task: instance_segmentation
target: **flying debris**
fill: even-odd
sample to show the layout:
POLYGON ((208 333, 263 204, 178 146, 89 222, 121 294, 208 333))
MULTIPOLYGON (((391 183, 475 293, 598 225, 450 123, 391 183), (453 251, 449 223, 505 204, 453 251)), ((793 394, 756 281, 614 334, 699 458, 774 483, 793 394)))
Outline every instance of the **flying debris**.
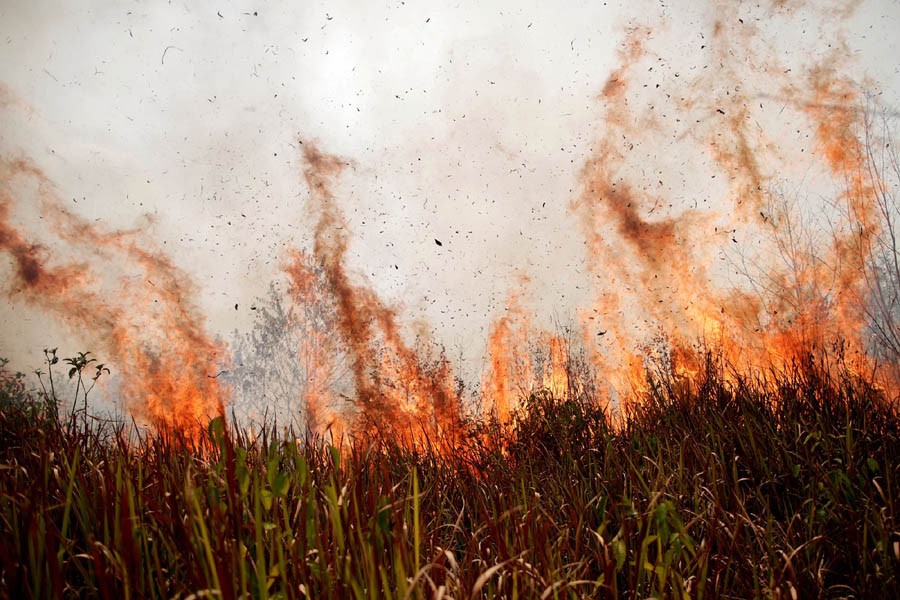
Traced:
POLYGON ((205 330, 204 320, 193 302, 197 290, 189 276, 167 255, 133 231, 106 230, 69 211, 53 190, 53 184, 38 166, 26 158, 0 160, 0 253, 9 255, 14 266, 12 285, 2 291, 12 300, 22 301, 52 314, 71 327, 89 332, 89 341, 119 360, 117 371, 121 374, 120 393, 131 413, 164 431, 174 430, 192 434, 202 430, 210 418, 224 414, 224 407, 230 398, 227 387, 203 375, 226 355, 226 349, 205 330), (44 222, 66 252, 46 254, 28 231, 19 228, 14 213, 16 208, 38 206, 44 222), (150 286, 134 286, 134 273, 139 273, 150 286), (60 258, 67 254, 79 257, 77 261, 60 258), (30 195, 36 187, 38 198, 30 195))
MULTIPOLYGON (((720 345, 725 360, 755 368, 791 361, 809 347, 829 347, 836 338, 848 342, 848 355, 866 357, 868 325, 859 307, 871 265, 870 249, 882 232, 875 191, 883 184, 872 177, 860 133, 865 133, 858 84, 850 75, 852 57, 798 51, 785 65, 776 36, 763 26, 737 27, 747 7, 712 1, 708 25, 715 44, 703 44, 694 69, 660 60, 674 49, 661 33, 645 27, 629 28, 616 64, 603 81, 590 82, 599 91, 598 122, 578 133, 584 146, 544 145, 564 154, 579 185, 524 198, 535 222, 564 214, 576 226, 573 233, 516 225, 490 232, 509 236, 509 255, 495 253, 490 276, 472 266, 480 282, 500 280, 510 257, 559 246, 563 237, 577 235, 575 256, 561 256, 558 264, 577 265, 578 277, 553 290, 556 299, 590 286, 569 308, 577 311, 572 329, 588 370, 599 375, 597 401, 626 405, 646 384, 646 361, 663 360, 673 373, 689 373, 701 358, 700 344, 720 345), (791 184, 791 162, 802 152, 803 167, 837 191, 832 206, 845 217, 828 239, 784 268, 777 252, 767 259, 792 217, 783 207, 770 208, 782 176, 791 184), (731 287, 717 261, 744 255, 760 270, 751 285, 731 287), (756 101, 775 89, 786 98, 777 116, 756 101), (804 135, 803 148, 792 148, 784 133, 804 135)), ((214 359, 228 352, 206 330, 191 278, 145 237, 104 229, 63 209, 55 199, 19 197, 23 190, 53 188, 30 161, 0 161, 0 257, 8 262, 9 298, 37 306, 80 328, 91 322, 109 352, 136 362, 123 392, 135 410, 166 425, 193 427, 204 416, 218 414, 228 395, 212 375, 214 359), (17 213, 45 203, 39 216, 53 224, 48 232, 33 237, 17 213), (85 262, 66 261, 40 242, 54 235, 85 262), (112 275, 100 268, 113 263, 112 275)), ((321 426, 346 417, 348 428, 376 431, 384 426, 406 437, 442 433, 459 421, 452 371, 442 355, 432 361, 419 354, 417 325, 405 320, 401 307, 387 303, 357 274, 364 271, 351 256, 353 221, 345 214, 335 188, 348 162, 300 140, 304 176, 314 228, 309 269, 295 257, 286 269, 294 306, 309 306, 309 281, 321 281, 333 312, 323 339, 307 340, 318 352, 309 362, 308 412, 321 426), (350 373, 342 392, 333 394, 327 374, 343 364, 350 373), (354 406, 345 414, 330 410, 344 390, 354 406)), ((553 300, 549 294, 524 295, 524 281, 512 282, 507 308, 488 325, 486 373, 479 373, 483 403, 504 420, 514 413, 520 398, 540 385, 566 393, 566 345, 530 321, 553 300), (548 354, 537 359, 529 350, 542 344, 548 354)), ((454 252, 434 254, 420 269, 434 273, 436 261, 458 258, 488 230, 463 234, 438 221, 410 236, 415 245, 423 231, 455 236, 454 252)), ((458 194, 470 217, 494 226, 499 213, 482 213, 478 201, 458 194)), ((383 271, 396 270, 384 287, 400 279, 397 257, 374 255, 383 271)), ((243 222, 216 214, 215 233, 243 222)), ((248 312, 230 317, 266 317, 266 306, 251 304, 248 312)), ((504 187, 494 185, 488 194, 490 203, 503 202, 504 187)), ((536 171, 516 159, 510 174, 536 171)), ((451 321, 460 314, 451 307, 435 307, 451 321)), ((422 185, 434 199, 444 195, 441 187, 422 185)), ((459 286, 461 293, 486 294, 485 288, 459 286)), ((13 104, 0 86, 0 108, 13 104)), ((235 298, 223 290, 219 310, 235 298)), ((426 196, 421 209, 438 215, 426 196)), ((224 108, 225 102, 213 94, 207 101, 224 108)), ((431 289, 421 303, 437 304, 431 289)), ((394 232, 383 226, 377 233, 386 239, 394 232)), ((419 267, 405 262, 413 278, 419 267)), ((466 104, 452 112, 465 116, 466 104)))
MULTIPOLYGON (((304 167, 303 176, 311 195, 311 204, 317 220, 312 253, 323 272, 328 293, 334 302, 334 339, 339 341, 347 355, 355 396, 352 401, 357 410, 353 432, 363 435, 390 433, 413 445, 440 438, 453 447, 454 435, 460 431, 459 405, 449 364, 444 356, 428 357, 405 342, 395 309, 382 302, 370 287, 354 281, 345 265, 350 233, 346 219, 332 190, 347 161, 324 153, 310 143, 302 149, 304 167)), ((312 393, 306 399, 308 412, 316 422, 343 421, 343 416, 324 410, 323 399, 312 393)), ((295 298, 304 288, 309 275, 301 260, 297 258, 286 268, 295 298)), ((323 352, 316 359, 315 373, 328 371, 326 363, 335 358, 323 352)), ((313 391, 325 386, 314 380, 313 391)))

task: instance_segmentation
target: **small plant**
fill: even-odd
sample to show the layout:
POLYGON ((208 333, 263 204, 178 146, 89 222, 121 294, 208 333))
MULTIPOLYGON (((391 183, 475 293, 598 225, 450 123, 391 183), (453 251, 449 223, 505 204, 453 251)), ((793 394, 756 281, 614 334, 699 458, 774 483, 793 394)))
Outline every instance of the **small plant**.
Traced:
POLYGON ((68 374, 69 379, 77 378, 73 406, 77 405, 80 391, 83 404, 82 412, 86 419, 88 408, 88 396, 104 372, 108 374, 111 371, 102 363, 98 364, 94 366, 95 371, 91 377, 89 387, 85 384, 83 372, 91 364, 98 361, 94 358, 88 358, 89 352, 80 352, 74 357, 66 358, 65 361, 70 367, 68 374))
MULTIPOLYGON (((72 408, 69 422, 74 423, 80 412, 82 423, 86 425, 88 417, 88 396, 104 373, 109 374, 111 370, 102 363, 94 365, 94 372, 90 375, 89 384, 85 379, 85 370, 92 364, 97 362, 97 358, 89 358, 90 352, 78 352, 75 356, 63 359, 65 363, 69 366, 68 375, 69 380, 75 379, 75 387, 72 399, 72 408)), ((48 349, 44 348, 44 352, 47 369, 46 384, 44 378, 45 373, 40 370, 35 370, 41 389, 40 395, 43 400, 47 410, 53 418, 58 421, 59 417, 58 411, 61 400, 58 395, 54 378, 53 367, 59 363, 58 348, 48 349)))
POLYGON ((8 359, 0 358, 0 405, 7 406, 23 402, 26 396, 25 377, 24 373, 19 372, 11 373, 7 370, 8 359))

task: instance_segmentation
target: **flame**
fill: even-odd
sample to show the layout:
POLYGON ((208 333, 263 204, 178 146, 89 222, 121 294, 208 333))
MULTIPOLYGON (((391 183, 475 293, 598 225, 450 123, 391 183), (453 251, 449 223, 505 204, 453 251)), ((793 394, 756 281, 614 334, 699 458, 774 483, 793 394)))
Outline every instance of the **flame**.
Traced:
POLYGON ((442 356, 430 361, 405 342, 399 328, 395 311, 381 302, 370 288, 352 282, 345 263, 349 240, 349 229, 331 188, 347 164, 338 157, 323 153, 313 144, 306 142, 303 146, 304 178, 310 193, 311 208, 316 219, 313 254, 323 270, 336 307, 335 328, 348 351, 354 387, 354 403, 359 411, 354 422, 354 430, 359 435, 391 433, 396 439, 412 443, 451 443, 460 428, 459 400, 455 391, 448 361, 442 356))
POLYGON ((530 281, 523 273, 518 279, 519 286, 510 291, 504 313, 493 322, 488 336, 488 354, 489 364, 482 377, 482 400, 485 408, 493 414, 501 424, 508 424, 521 406, 521 400, 540 389, 559 399, 567 399, 570 395, 569 366, 569 342, 564 337, 537 330, 531 322, 531 316, 524 306, 522 297, 530 281), (533 350, 543 351, 547 354, 536 364, 533 350))
MULTIPOLYGON (((867 161, 859 90, 839 49, 809 65, 776 53, 776 44, 741 11, 758 11, 764 19, 795 18, 795 4, 776 1, 751 8, 734 2, 710 2, 700 55, 705 67, 670 73, 656 50, 658 30, 630 27, 618 55, 619 64, 599 89, 600 121, 592 152, 579 174, 580 189, 568 206, 586 243, 585 261, 594 286, 591 305, 579 308, 580 342, 601 385, 590 391, 597 403, 624 410, 650 392, 648 371, 661 366, 677 378, 692 382, 703 372, 705 352, 716 351, 733 376, 784 369, 813 353, 827 359, 829 349, 845 343, 837 358, 862 373, 875 370, 866 352, 865 276, 882 223, 874 193, 880 183, 867 161), (823 240, 778 188, 793 180, 792 165, 801 161, 816 178, 835 186, 833 231, 823 240), (792 138, 800 131, 812 133, 812 147, 792 138), (737 272, 743 282, 728 281, 737 272)), ((155 422, 183 428, 221 411, 228 392, 206 375, 225 350, 206 335, 190 299, 194 287, 170 259, 148 248, 138 232, 106 232, 64 210, 43 174, 27 160, 3 162, 0 204, 0 246, 12 259, 15 287, 9 295, 44 308, 89 331, 124 362, 122 390, 136 411, 155 422), (43 211, 58 238, 91 260, 56 264, 11 221, 14 181, 37 183, 43 211), (100 266, 109 262, 121 272, 111 292, 100 266)), ((295 306, 328 306, 328 328, 307 327, 308 335, 297 352, 310 374, 302 395, 310 428, 319 432, 390 435, 411 446, 437 440, 452 446, 464 420, 450 362, 422 335, 420 344, 409 344, 397 309, 387 305, 346 264, 352 234, 334 192, 349 162, 302 142, 302 165, 314 227, 311 257, 297 250, 284 265, 295 306), (336 408, 342 397, 330 383, 341 360, 350 363, 352 409, 336 408)), ((582 393, 573 374, 569 340, 538 329, 528 308, 528 275, 515 277, 505 309, 488 329, 486 368, 481 376, 481 409, 508 425, 525 397, 541 387, 560 399, 582 393), (536 343, 545 348, 542 360, 532 351, 536 343)), ((851 3, 834 8, 808 7, 836 20, 849 17, 855 6, 851 3)), ((13 98, 0 86, 0 107, 12 106, 13 98)))
POLYGON ((189 300, 196 290, 186 275, 166 256, 145 246, 138 231, 108 232, 66 210, 42 171, 28 159, 0 160, 0 248, 11 256, 14 273, 9 299, 27 302, 57 316, 72 329, 111 356, 120 379, 120 392, 131 412, 161 429, 197 433, 211 417, 223 414, 228 392, 215 377, 216 363, 224 359, 225 349, 205 333, 197 309, 189 300), (82 262, 55 262, 46 247, 29 240, 13 220, 12 209, 29 206, 28 187, 34 185, 41 214, 55 236, 54 247, 64 245, 65 255, 82 257, 82 262))
MULTIPOLYGON (((509 423, 512 415, 519 406, 519 401, 533 392, 534 369, 529 352, 529 345, 532 339, 532 332, 527 311, 521 305, 520 291, 514 289, 509 296, 505 313, 494 322, 489 333, 488 350, 490 366, 482 378, 482 397, 485 404, 494 414, 500 423, 509 423)), ((520 276, 519 283, 522 288, 528 284, 527 276, 520 276)))
POLYGON ((759 31, 738 18, 738 5, 717 2, 708 54, 717 67, 712 75, 685 76, 671 83, 665 97, 647 98, 645 68, 653 56, 651 30, 632 29, 619 54, 621 62, 602 89, 604 127, 582 175, 582 193, 570 203, 588 243, 588 265, 599 283, 593 308, 582 312, 585 345, 593 350, 594 367, 607 380, 608 396, 624 404, 646 391, 646 365, 663 360, 678 377, 695 378, 702 363, 698 358, 704 349, 716 349, 728 364, 748 369, 785 366, 809 353, 824 351, 843 339, 848 350, 840 359, 864 360, 866 340, 862 304, 865 267, 871 257, 868 250, 879 226, 859 132, 861 124, 857 89, 833 55, 809 68, 800 81, 782 66, 759 31), (766 116, 760 97, 747 83, 762 76, 781 89, 796 121, 805 117, 813 128, 818 163, 843 189, 838 196, 846 218, 830 244, 813 238, 800 243, 795 237, 802 228, 793 214, 772 208, 773 169, 785 163, 788 150, 777 147, 760 123, 766 116), (706 146, 711 176, 725 174, 724 201, 731 206, 719 214, 692 209, 657 211, 667 200, 645 176, 660 160, 655 145, 668 138, 676 149, 696 153, 696 145, 706 146), (728 288, 708 265, 739 237, 769 240, 771 255, 760 258, 760 270, 749 273, 755 286, 728 288), (663 108, 677 115, 675 131, 659 118, 663 108), (591 343, 599 323, 608 332, 602 344, 591 343))
POLYGON ((558 399, 566 399, 569 395, 568 348, 565 340, 558 336, 551 336, 545 343, 549 353, 542 378, 542 387, 558 399))
POLYGON ((285 267, 290 283, 289 291, 294 304, 304 310, 291 314, 293 319, 299 319, 303 337, 297 350, 297 357, 305 368, 307 379, 302 395, 306 413, 307 426, 310 431, 323 435, 329 435, 336 444, 342 439, 348 426, 343 414, 333 408, 338 399, 335 386, 340 358, 336 340, 328 334, 333 325, 330 321, 333 305, 328 297, 322 297, 319 284, 321 276, 316 270, 311 257, 302 252, 295 252, 285 267))

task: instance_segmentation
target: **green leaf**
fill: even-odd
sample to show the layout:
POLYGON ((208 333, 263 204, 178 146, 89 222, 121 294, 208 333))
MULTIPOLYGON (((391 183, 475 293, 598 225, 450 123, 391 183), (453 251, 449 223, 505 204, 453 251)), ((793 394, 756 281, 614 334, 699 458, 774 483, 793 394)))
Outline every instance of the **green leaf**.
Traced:
POLYGON ((266 465, 267 476, 270 486, 274 486, 274 480, 279 471, 280 457, 278 453, 273 450, 268 461, 266 465))
POLYGON ((282 472, 276 475, 272 484, 272 492, 275 497, 282 497, 288 492, 290 481, 289 474, 282 472))
POLYGON ((616 570, 621 570, 625 563, 627 551, 625 541, 620 538, 612 540, 612 548, 616 563, 616 570))
POLYGON ((250 472, 247 466, 246 458, 247 454, 246 449, 237 446, 235 454, 236 454, 236 475, 241 496, 246 496, 250 485, 250 472))
POLYGON ((340 470, 341 457, 340 450, 336 447, 332 445, 329 448, 334 467, 335 471, 340 470))
POLYGON ((224 443, 225 437, 225 424, 224 417, 218 416, 211 420, 208 426, 208 432, 211 440, 221 449, 224 443))
POLYGON ((270 510, 272 506, 273 500, 273 495, 271 491, 267 489, 263 488, 260 491, 260 496, 263 506, 266 510, 270 510))

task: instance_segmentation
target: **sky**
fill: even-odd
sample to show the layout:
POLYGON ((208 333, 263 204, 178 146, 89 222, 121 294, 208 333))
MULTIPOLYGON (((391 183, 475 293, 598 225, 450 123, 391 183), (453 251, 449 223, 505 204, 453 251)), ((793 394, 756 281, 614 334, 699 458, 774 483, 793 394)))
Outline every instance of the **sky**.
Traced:
MULTIPOLYGON (((136 230, 184 270, 195 284, 192 293, 210 333, 225 338, 252 325, 254 302, 281 273, 291 248, 309 248, 315 227, 300 154, 303 141, 347 161, 335 193, 352 235, 346 264, 356 281, 369 285, 412 331, 426 329, 460 361, 463 376, 476 379, 484 364, 486 338, 492 322, 504 312, 511 290, 521 290, 543 327, 577 319, 578 309, 593 302, 595 270, 587 267, 588 244, 573 203, 582 191, 584 169, 612 128, 604 88, 620 67, 636 31, 652 51, 641 59, 646 99, 684 94, 683 80, 714 87, 717 66, 703 50, 723 13, 759 35, 731 55, 746 96, 765 100, 766 136, 792 148, 804 136, 783 113, 785 88, 739 52, 767 52, 786 70, 838 60, 860 88, 878 95, 883 105, 900 108, 899 2, 816 3, 782 2, 763 7, 750 3, 648 2, 361 2, 20 2, 0 1, 0 154, 27 157, 42 170, 69 211, 108 230, 136 230)), ((730 209, 717 200, 718 183, 694 183, 707 168, 702 150, 686 152, 680 140, 691 131, 666 113, 658 118, 671 132, 630 169, 669 186, 670 215, 704 197, 709 215, 730 209)), ((36 367, 49 345, 82 351, 84 336, 12 295, 0 307, 0 352, 20 368, 36 367)), ((22 194, 14 221, 53 254, 57 243, 22 194)), ((810 180, 803 162, 788 161, 784 168, 810 180)), ((11 262, 0 257, 0 281, 11 282, 11 262)))

